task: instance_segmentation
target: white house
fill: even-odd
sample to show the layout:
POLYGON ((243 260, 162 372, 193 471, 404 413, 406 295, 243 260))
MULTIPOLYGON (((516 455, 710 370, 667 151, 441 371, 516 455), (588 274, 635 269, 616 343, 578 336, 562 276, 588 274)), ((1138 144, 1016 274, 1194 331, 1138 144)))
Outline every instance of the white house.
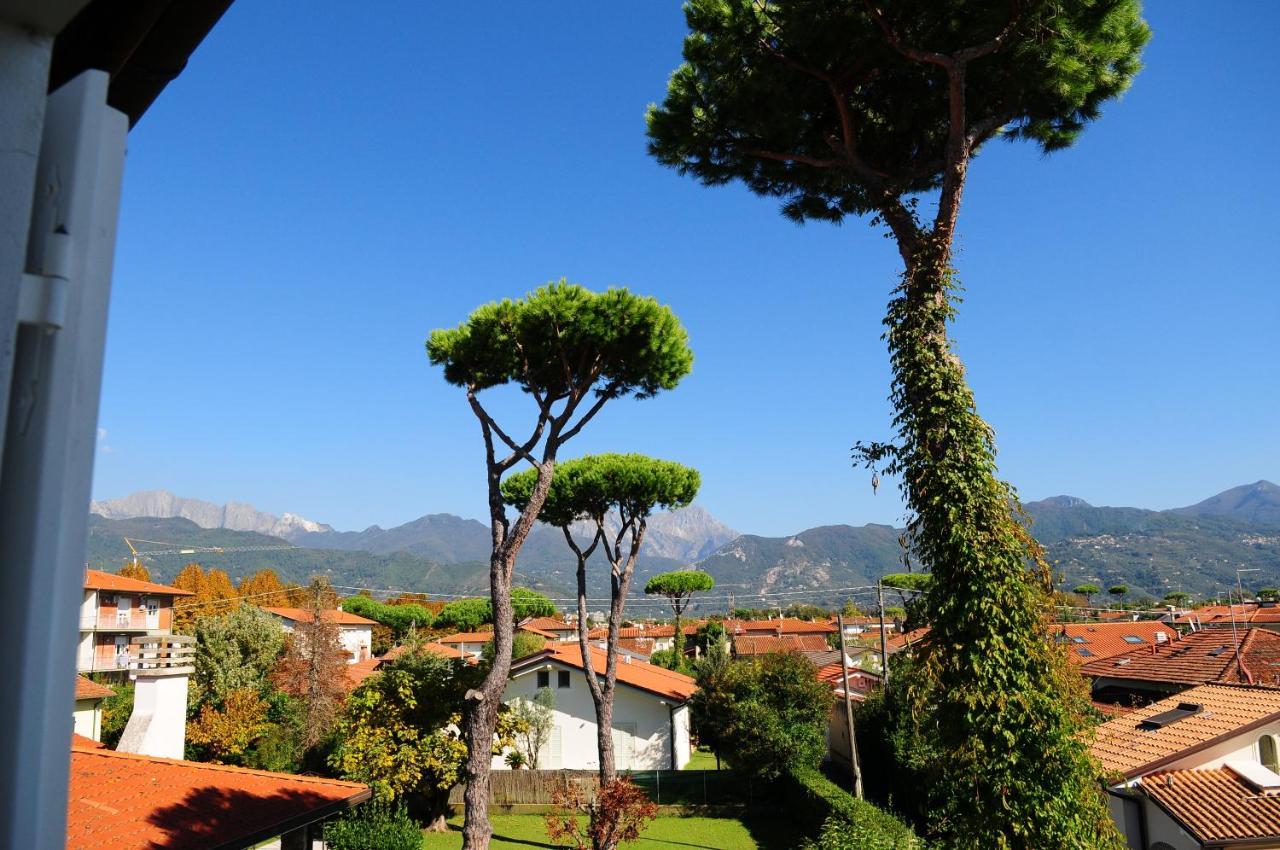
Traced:
POLYGON ((1107 793, 1111 814, 1131 850, 1202 850, 1233 847, 1280 848, 1280 689, 1238 684, 1211 684, 1194 687, 1140 709, 1117 716, 1098 727, 1092 751, 1111 778, 1107 793))
MULTIPOLYGON (((619 658, 613 713, 613 730, 616 766, 620 771, 681 769, 691 758, 688 700, 697 688, 692 678, 664 668, 625 658, 619 658)), ((593 770, 599 768, 595 709, 585 680, 580 647, 569 643, 555 643, 512 664, 511 677, 503 696, 504 704, 518 698, 533 699, 540 688, 549 687, 555 695, 554 724, 550 738, 539 757, 539 768, 593 770)), ((599 675, 605 670, 606 652, 591 649, 592 663, 599 675)), ((494 758, 493 769, 507 768, 502 756, 494 758)))
MULTIPOLYGON (((372 628, 377 622, 339 609, 320 612, 322 620, 335 623, 339 630, 339 641, 348 654, 348 663, 354 664, 372 658, 372 628)), ((299 624, 312 622, 313 615, 305 608, 263 607, 265 611, 280 619, 286 632, 293 632, 299 624)))
POLYGON ((101 712, 100 705, 103 699, 114 694, 111 689, 78 675, 76 680, 73 730, 75 734, 94 741, 101 741, 101 712))

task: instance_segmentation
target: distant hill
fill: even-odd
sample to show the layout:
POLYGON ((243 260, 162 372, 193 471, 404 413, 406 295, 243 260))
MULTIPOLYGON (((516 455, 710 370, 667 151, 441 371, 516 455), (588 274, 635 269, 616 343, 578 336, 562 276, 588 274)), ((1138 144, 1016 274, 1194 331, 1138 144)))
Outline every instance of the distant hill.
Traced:
POLYGON ((1280 526, 1280 486, 1265 480, 1261 480, 1252 484, 1235 487, 1214 496, 1195 505, 1176 509, 1172 513, 1189 516, 1211 516, 1224 517, 1259 525, 1280 526))
MULTIPOLYGON (((1237 566, 1261 571, 1248 576, 1248 585, 1280 584, 1280 521, 1266 523, 1265 499, 1274 486, 1264 483, 1259 494, 1259 484, 1230 491, 1200 504, 1213 507, 1217 514, 1187 515, 1188 509, 1157 511, 1123 507, 1095 507, 1079 497, 1059 496, 1026 504, 1033 534, 1045 546, 1048 557, 1067 588, 1087 581, 1105 587, 1123 582, 1134 591, 1158 597, 1174 589, 1203 595, 1221 592, 1234 584, 1237 566)), ((743 593, 857 585, 871 582, 880 575, 901 570, 900 530, 884 526, 822 526, 787 537, 770 538, 745 535, 721 547, 700 564, 722 585, 735 584, 743 593)))
MULTIPOLYGON (((373 526, 360 532, 341 532, 310 522, 311 531, 289 523, 283 536, 226 527, 201 527, 201 523, 247 522, 248 513, 192 500, 169 501, 152 493, 94 505, 116 513, 152 508, 198 514, 201 518, 90 518, 89 557, 91 563, 121 564, 128 553, 121 536, 200 546, 242 547, 294 543, 302 548, 273 552, 200 553, 189 558, 228 570, 236 578, 268 565, 286 580, 304 582, 314 573, 327 574, 335 584, 452 593, 482 592, 486 589, 490 531, 485 523, 448 514, 432 514, 390 529, 373 526)), ((1250 586, 1280 586, 1280 486, 1263 481, 1223 492, 1194 506, 1161 512, 1129 507, 1098 507, 1079 497, 1064 495, 1026 504, 1033 528, 1066 588, 1087 581, 1104 587, 1119 583, 1156 598, 1173 589, 1214 595, 1234 583, 1236 567, 1260 570, 1247 576, 1250 586)), ((638 589, 655 572, 697 564, 748 604, 753 593, 845 587, 870 583, 882 574, 901 570, 900 530, 884 525, 814 527, 783 538, 737 534, 698 506, 651 518, 634 585, 638 589)), ((530 534, 517 563, 517 582, 562 597, 571 596, 576 585, 573 559, 558 530, 540 525, 530 534)), ((589 572, 593 597, 607 593, 607 573, 598 555, 589 572)), ((167 556, 156 559, 152 569, 160 579, 172 577, 188 559, 167 556)))
MULTIPOLYGON (((456 594, 482 592, 488 589, 488 563, 467 562, 444 564, 406 553, 379 555, 366 552, 300 548, 281 551, 251 551, 203 552, 186 555, 165 555, 145 559, 155 581, 172 580, 189 561, 224 570, 236 581, 264 567, 274 570, 283 581, 304 584, 314 575, 326 575, 334 584, 361 587, 386 588, 456 594)), ((91 515, 88 528, 87 560, 90 566, 115 571, 131 556, 122 537, 176 542, 190 548, 221 547, 229 550, 289 545, 285 540, 257 533, 219 529, 206 529, 185 518, 148 518, 114 519, 91 515)), ((138 544, 139 550, 159 549, 163 547, 138 544)), ((564 588, 548 589, 560 594, 564 588)))

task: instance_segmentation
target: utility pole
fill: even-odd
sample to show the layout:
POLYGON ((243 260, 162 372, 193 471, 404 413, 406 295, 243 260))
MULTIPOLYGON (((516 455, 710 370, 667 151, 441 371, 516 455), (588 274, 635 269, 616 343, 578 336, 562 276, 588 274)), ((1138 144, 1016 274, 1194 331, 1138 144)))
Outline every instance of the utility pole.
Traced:
POLYGON ((889 682, 889 667, 887 649, 887 641, 883 597, 883 589, 882 582, 877 580, 877 600, 882 660, 882 682, 887 694, 889 682))
POLYGON ((851 766, 853 774, 854 793, 857 798, 863 799, 862 780, 858 750, 856 741, 848 673, 848 660, 846 649, 844 622, 843 615, 839 613, 837 620, 841 660, 842 680, 847 728, 850 750, 851 766))

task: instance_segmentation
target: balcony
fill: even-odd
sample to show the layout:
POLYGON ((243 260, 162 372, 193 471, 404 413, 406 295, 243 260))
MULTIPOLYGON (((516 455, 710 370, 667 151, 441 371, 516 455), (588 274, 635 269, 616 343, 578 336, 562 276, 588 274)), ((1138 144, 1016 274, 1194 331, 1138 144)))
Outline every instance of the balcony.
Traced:
POLYGON ((126 632, 132 631, 143 632, 160 630, 159 620, 158 616, 148 618, 145 612, 132 611, 122 613, 113 611, 109 613, 103 613, 96 615, 82 616, 79 627, 81 631, 89 631, 94 630, 103 631, 126 632))

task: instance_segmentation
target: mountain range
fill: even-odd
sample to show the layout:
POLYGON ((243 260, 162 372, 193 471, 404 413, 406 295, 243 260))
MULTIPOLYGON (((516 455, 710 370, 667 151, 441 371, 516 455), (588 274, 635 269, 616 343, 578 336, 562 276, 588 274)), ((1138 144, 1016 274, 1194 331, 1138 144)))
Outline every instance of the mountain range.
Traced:
MULTIPOLYGON (((156 491, 93 504, 88 552, 91 563, 115 563, 129 554, 121 537, 174 541, 190 547, 215 546, 241 550, 288 543, 298 547, 282 551, 247 551, 199 554, 201 563, 226 569, 235 577, 269 565, 287 580, 304 581, 310 574, 325 573, 337 584, 455 593, 473 593, 486 587, 490 532, 484 523, 448 514, 431 514, 396 527, 339 532, 326 525, 288 514, 278 517, 235 502, 221 506, 156 491)), ((1237 568, 1256 569, 1247 583, 1280 585, 1280 486, 1262 481, 1228 490, 1189 507, 1160 511, 1121 507, 1096 507, 1076 496, 1058 496, 1026 504, 1034 535, 1042 542, 1063 586, 1127 584, 1135 591, 1159 597, 1172 589, 1210 595, 1234 584, 1237 568)), ((817 591, 870 583, 881 574, 901 570, 900 530, 883 524, 819 526, 780 538, 737 533, 697 505, 680 511, 652 516, 637 574, 637 587, 651 573, 696 564, 714 575, 720 588, 733 589, 746 602, 759 592, 817 591)), ((520 583, 557 595, 571 594, 575 567, 559 530, 539 525, 530 535, 517 562, 520 583)), ((158 578, 172 577, 186 560, 156 555, 152 567, 158 578)), ((604 572, 596 563, 591 570, 593 594, 604 589, 604 572)))

